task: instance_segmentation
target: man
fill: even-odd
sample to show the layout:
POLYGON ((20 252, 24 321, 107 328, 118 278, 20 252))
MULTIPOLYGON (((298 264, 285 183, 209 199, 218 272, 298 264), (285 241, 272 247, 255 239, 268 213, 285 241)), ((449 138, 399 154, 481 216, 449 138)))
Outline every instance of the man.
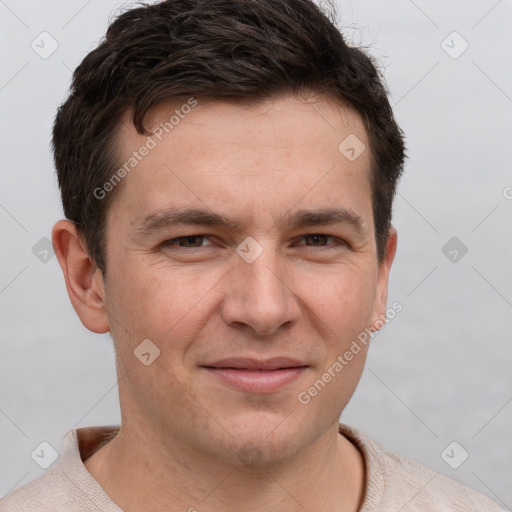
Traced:
POLYGON ((385 88, 369 56, 347 45, 333 23, 309 0, 170 0, 128 11, 112 23, 103 42, 85 58, 75 72, 70 96, 57 113, 52 139, 66 219, 54 225, 53 242, 72 303, 83 324, 94 333, 111 332, 115 347, 122 419, 120 427, 93 427, 70 430, 59 460, 43 476, 8 495, 0 504, 0 511, 252 511, 496 511, 500 509, 485 496, 403 457, 387 453, 360 431, 338 421, 355 390, 364 367, 370 334, 379 330, 396 307, 386 308, 388 279, 398 239, 390 221, 392 201, 405 158, 403 136, 391 113, 385 88))

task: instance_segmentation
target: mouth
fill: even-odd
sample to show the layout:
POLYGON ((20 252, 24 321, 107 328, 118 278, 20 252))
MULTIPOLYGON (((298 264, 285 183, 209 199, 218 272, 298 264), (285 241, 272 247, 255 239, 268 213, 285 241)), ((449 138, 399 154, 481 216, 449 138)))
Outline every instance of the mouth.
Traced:
POLYGON ((204 369, 211 375, 222 383, 230 387, 244 392, 257 393, 272 393, 280 390, 288 386, 302 375, 306 371, 309 366, 303 362, 294 359, 283 357, 270 359, 260 360, 245 358, 231 358, 218 361, 200 366, 204 369))

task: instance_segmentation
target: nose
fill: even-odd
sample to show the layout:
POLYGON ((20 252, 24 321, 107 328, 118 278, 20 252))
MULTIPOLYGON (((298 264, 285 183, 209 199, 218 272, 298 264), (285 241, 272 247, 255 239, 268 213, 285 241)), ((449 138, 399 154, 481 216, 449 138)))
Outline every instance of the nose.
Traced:
POLYGON ((294 276, 293 267, 280 259, 275 250, 267 248, 250 264, 236 254, 234 266, 228 278, 225 295, 221 308, 221 315, 225 323, 231 327, 242 328, 251 328, 257 335, 268 336, 277 332, 280 328, 289 327, 297 321, 300 315, 300 307, 298 299, 293 290, 293 284, 294 276))

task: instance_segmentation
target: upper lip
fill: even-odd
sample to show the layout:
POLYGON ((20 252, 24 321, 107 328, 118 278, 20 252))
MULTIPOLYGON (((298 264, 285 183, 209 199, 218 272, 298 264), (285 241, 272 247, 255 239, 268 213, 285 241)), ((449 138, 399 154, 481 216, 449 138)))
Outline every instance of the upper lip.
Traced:
POLYGON ((200 366, 206 367, 221 368, 225 369, 229 368, 234 369, 261 370, 273 370, 287 368, 293 368, 309 366, 298 360, 286 357, 277 357, 275 358, 261 360, 250 358, 227 358, 200 366))

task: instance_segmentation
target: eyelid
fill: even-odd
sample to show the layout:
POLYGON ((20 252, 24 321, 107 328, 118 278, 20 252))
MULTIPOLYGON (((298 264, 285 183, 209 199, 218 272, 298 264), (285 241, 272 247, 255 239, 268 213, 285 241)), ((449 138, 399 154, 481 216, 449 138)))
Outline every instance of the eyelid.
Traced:
MULTIPOLYGON (((323 233, 306 233, 308 234, 301 235, 298 240, 301 240, 308 236, 320 236, 325 237, 329 239, 334 239, 339 244, 347 244, 347 242, 341 238, 340 238, 336 236, 323 233)), ((309 247, 328 247, 326 246, 306 246, 309 247)))
MULTIPOLYGON (((198 249, 206 246, 190 247, 182 247, 177 244, 171 242, 177 242, 180 240, 193 237, 196 238, 211 239, 213 235, 199 234, 190 234, 188 235, 184 235, 174 238, 166 240, 159 245, 162 246, 175 246, 180 249, 198 249)), ((212 243, 205 245, 208 246, 215 245, 212 243)))
MULTIPOLYGON (((214 235, 202 234, 191 234, 187 235, 184 235, 171 239, 166 240, 159 245, 163 247, 173 246, 179 249, 187 250, 190 249, 199 249, 203 247, 207 247, 215 245, 214 243, 203 245, 196 247, 183 247, 177 244, 171 242, 177 242, 182 239, 190 238, 194 237, 195 238, 211 239, 214 235)), ((309 236, 318 236, 325 237, 328 239, 332 239, 336 241, 336 243, 323 246, 322 245, 318 246, 313 245, 299 244, 299 245, 312 248, 330 248, 334 245, 335 246, 339 246, 348 245, 348 243, 343 239, 336 236, 323 233, 319 232, 312 232, 301 235, 294 240, 302 241, 309 236)))

